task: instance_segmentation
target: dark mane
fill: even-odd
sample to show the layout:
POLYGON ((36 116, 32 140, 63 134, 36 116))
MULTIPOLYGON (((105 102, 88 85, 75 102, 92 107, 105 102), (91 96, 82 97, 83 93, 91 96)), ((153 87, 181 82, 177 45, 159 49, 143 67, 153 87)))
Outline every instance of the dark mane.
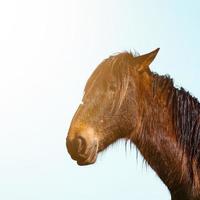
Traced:
POLYGON ((168 91, 168 106, 171 106, 172 110, 174 127, 176 132, 177 138, 179 143, 182 147, 184 152, 188 155, 190 163, 194 158, 197 162, 199 167, 200 167, 200 104, 197 98, 193 97, 190 93, 183 88, 177 88, 175 87, 172 79, 168 76, 161 76, 154 73, 155 87, 159 87, 160 93, 168 91))
POLYGON ((191 162, 193 158, 197 160, 199 166, 200 168, 200 104, 196 98, 190 95, 190 93, 186 91, 182 88, 178 89, 174 89, 173 93, 174 96, 173 101, 174 109, 173 116, 176 128, 176 132, 179 137, 180 142, 188 155, 189 155, 190 160, 191 162))

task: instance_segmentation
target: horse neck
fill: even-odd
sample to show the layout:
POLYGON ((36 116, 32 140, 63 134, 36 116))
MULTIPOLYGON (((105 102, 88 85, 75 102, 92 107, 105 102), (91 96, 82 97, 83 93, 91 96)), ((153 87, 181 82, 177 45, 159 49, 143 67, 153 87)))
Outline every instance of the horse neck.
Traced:
MULTIPOLYGON (((181 144, 179 140, 180 136, 178 132, 179 127, 178 124, 181 125, 181 120, 183 120, 182 114, 183 114, 180 110, 180 93, 183 91, 176 89, 173 85, 173 81, 166 77, 165 78, 158 76, 156 76, 152 85, 152 90, 151 95, 147 97, 143 97, 141 108, 142 108, 141 112, 143 113, 141 119, 141 125, 139 130, 135 137, 132 137, 132 141, 134 142, 144 158, 148 163, 155 171, 161 179, 168 187, 171 193, 177 193, 178 190, 180 194, 176 194, 180 196, 184 195, 186 197, 188 193, 190 193, 194 184, 194 179, 192 175, 194 166, 189 165, 191 164, 187 153, 181 144)), ((183 104, 184 105, 184 98, 182 98, 183 104)), ((189 115, 188 117, 185 122, 189 119, 189 115)), ((188 101, 187 97, 185 101, 188 101)), ((198 179, 197 184, 199 184, 198 179)))

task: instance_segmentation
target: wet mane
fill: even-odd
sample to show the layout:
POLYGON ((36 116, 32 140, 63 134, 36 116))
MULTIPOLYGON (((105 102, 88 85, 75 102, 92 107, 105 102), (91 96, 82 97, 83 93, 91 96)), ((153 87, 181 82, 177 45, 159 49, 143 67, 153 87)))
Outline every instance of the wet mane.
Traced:
POLYGON ((175 121, 176 132, 177 136, 179 136, 180 143, 181 143, 184 149, 188 154, 191 162, 193 158, 197 160, 199 166, 200 168, 200 104, 198 100, 194 97, 190 95, 190 93, 186 91, 182 88, 179 89, 174 89, 173 92, 174 97, 173 100, 173 104, 174 108, 173 113, 174 123, 175 121))
POLYGON ((167 90, 168 92, 168 98, 167 102, 168 104, 172 109, 173 119, 173 123, 178 141, 182 146, 185 153, 189 156, 189 160, 192 161, 192 159, 196 159, 198 163, 198 164, 200 168, 200 104, 197 98, 193 97, 190 93, 183 88, 176 88, 174 85, 173 79, 172 79, 168 76, 161 76, 157 74, 153 74, 155 82, 154 80, 154 82, 156 86, 155 87, 159 88, 160 92, 159 93, 161 94, 167 90))

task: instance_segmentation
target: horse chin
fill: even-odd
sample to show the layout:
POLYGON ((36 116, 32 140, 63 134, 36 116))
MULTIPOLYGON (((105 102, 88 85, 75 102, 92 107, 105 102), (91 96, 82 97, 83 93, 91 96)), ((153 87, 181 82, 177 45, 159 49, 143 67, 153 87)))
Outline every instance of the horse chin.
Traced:
POLYGON ((95 163, 97 158, 97 154, 95 154, 94 157, 84 160, 78 160, 77 163, 80 167, 81 166, 90 165, 95 163))
POLYGON ((92 165, 93 164, 96 162, 96 158, 94 161, 77 161, 77 164, 80 166, 92 165))

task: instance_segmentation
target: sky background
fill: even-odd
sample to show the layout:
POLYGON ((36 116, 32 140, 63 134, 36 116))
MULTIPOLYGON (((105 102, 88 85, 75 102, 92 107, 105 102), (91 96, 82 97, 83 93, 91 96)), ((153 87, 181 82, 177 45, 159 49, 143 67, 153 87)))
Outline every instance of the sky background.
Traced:
POLYGON ((96 164, 90 166, 80 167, 71 159, 66 150, 65 139, 73 115, 81 100, 85 83, 91 73, 102 60, 114 53, 126 50, 135 50, 141 54, 149 52, 158 47, 161 48, 150 69, 161 74, 170 74, 175 80, 176 86, 182 86, 200 99, 200 89, 199 85, 200 73, 200 62, 199 58, 200 42, 200 2, 196 0, 189 1, 175 0, 162 1, 158 0, 83 0, 36 0, 32 1, 22 0, 5 0, 0 2, 0 125, 0 199, 7 200, 46 200, 114 200, 129 199, 170 200, 170 194, 164 185, 151 169, 143 164, 141 157, 137 160, 134 148, 125 150, 125 146, 123 141, 109 148, 99 156, 96 164))

